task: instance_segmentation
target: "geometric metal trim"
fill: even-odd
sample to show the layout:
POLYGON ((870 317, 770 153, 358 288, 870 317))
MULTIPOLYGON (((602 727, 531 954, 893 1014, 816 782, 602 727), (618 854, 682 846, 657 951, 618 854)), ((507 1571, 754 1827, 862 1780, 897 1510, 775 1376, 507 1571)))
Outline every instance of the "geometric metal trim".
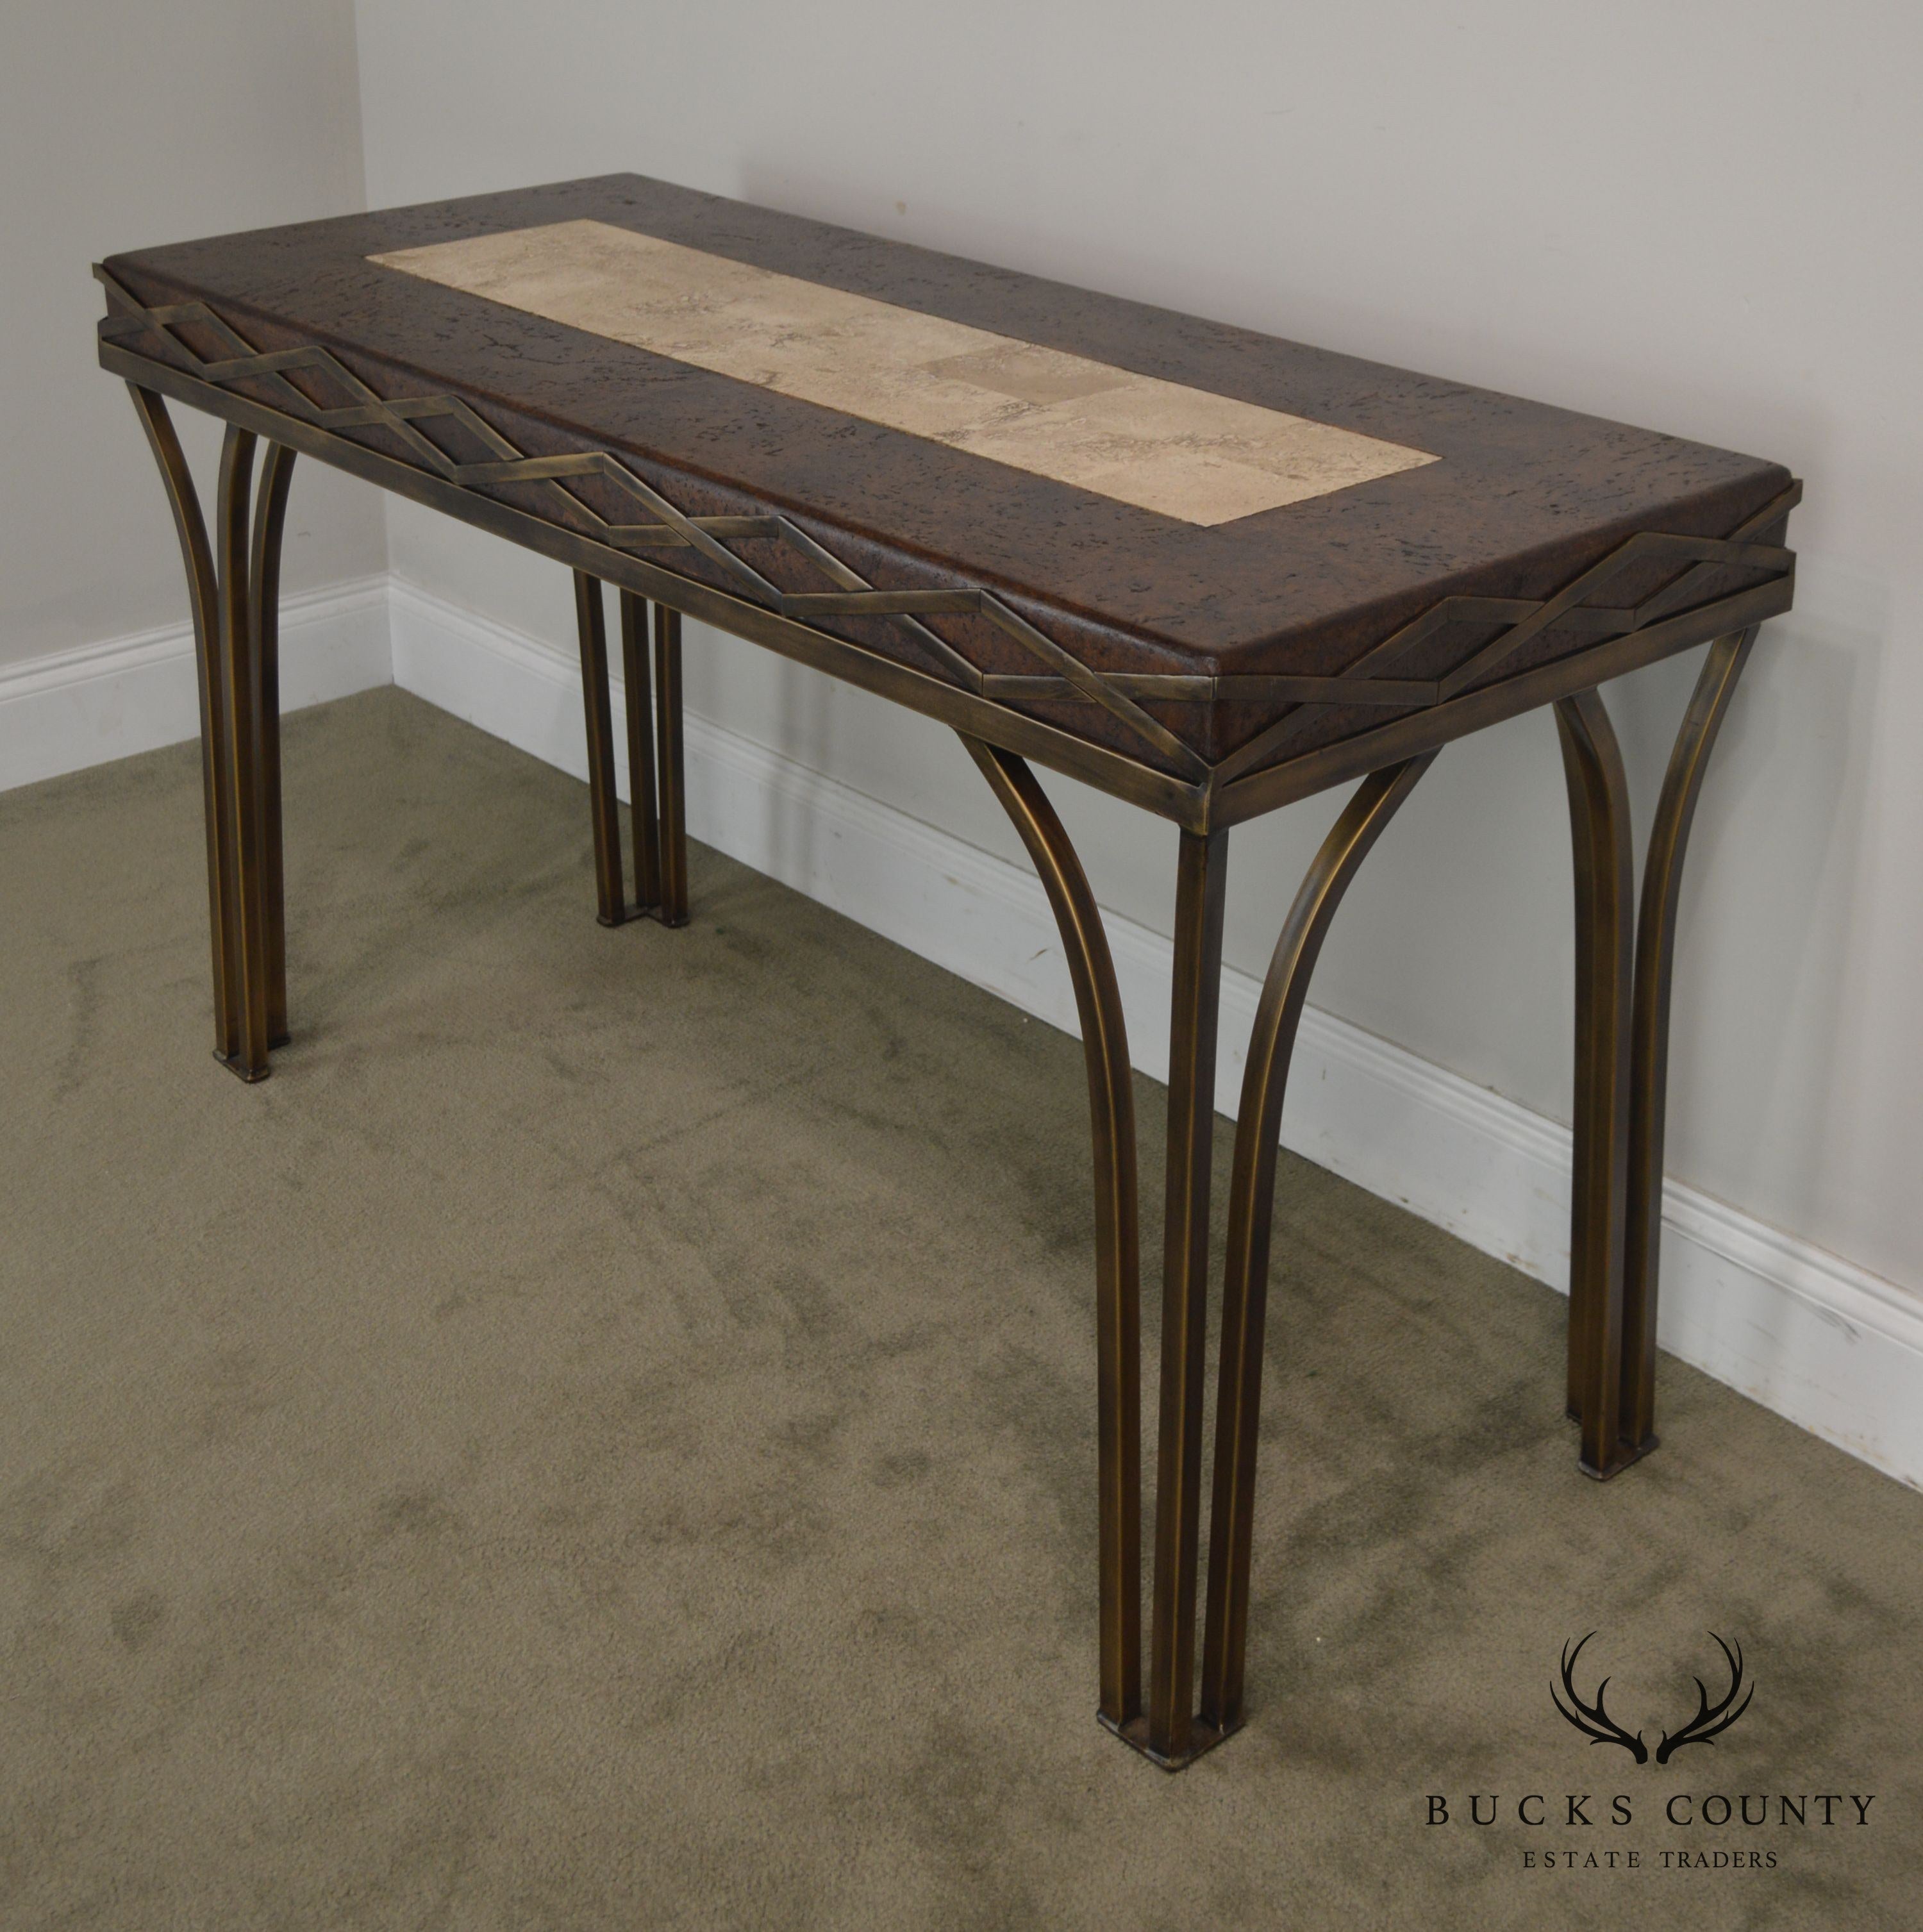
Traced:
MULTIPOLYGON (((1444 704, 1483 680, 1542 632, 1558 622, 1594 634, 1597 642, 1627 636, 1684 610, 1706 579, 1719 568, 1732 566, 1760 570, 1771 582, 1792 577, 1796 554, 1785 547, 1754 542, 1754 535, 1780 520, 1800 502, 1803 485, 1796 480, 1723 539, 1652 532, 1638 532, 1544 601, 1467 596, 1447 597, 1366 652, 1333 683, 1342 694, 1313 705, 1357 703, 1348 684, 1384 683, 1376 674, 1450 622, 1505 623, 1508 628, 1432 685, 1428 704, 1444 704), (1637 606, 1615 608, 1587 604, 1582 601, 1621 571, 1642 562, 1664 560, 1693 566, 1637 606)), ((1304 707, 1297 707, 1214 767, 1218 782, 1226 783, 1258 765, 1280 739, 1300 726, 1304 707)))
POLYGON ((201 302, 146 308, 97 264, 94 272, 121 311, 102 322, 101 334, 112 341, 154 331, 194 361, 200 378, 219 387, 250 378, 266 381, 290 414, 327 430, 381 427, 400 436, 422 466, 458 488, 544 482, 595 526, 597 540, 622 550, 688 546, 723 569, 758 603, 797 622, 834 614, 890 617, 898 620, 963 688, 982 696, 986 675, 917 620, 924 614, 979 614, 1049 665, 1058 679, 1113 713, 1198 782, 1209 772, 1199 755, 1104 679, 984 590, 878 591, 784 516, 688 517, 607 451, 551 457, 526 457, 459 398, 444 395, 384 400, 318 344, 262 353, 201 302), (786 594, 725 547, 723 539, 776 538, 813 563, 838 587, 832 593, 786 594), (650 524, 610 524, 562 484, 565 478, 593 476, 614 485, 653 514, 650 524), (456 420, 494 454, 491 462, 458 464, 413 425, 437 417, 456 420), (288 371, 322 370, 356 398, 351 406, 328 409, 310 403, 287 379, 288 371), (226 357, 206 359, 170 332, 187 322, 206 326, 230 352, 226 357))
POLYGON ((1101 673, 1086 665, 985 589, 878 590, 783 515, 688 517, 604 450, 551 457, 526 457, 457 397, 381 398, 320 345, 260 352, 202 302, 146 307, 97 264, 112 310, 100 333, 113 342, 152 331, 192 360, 199 378, 220 388, 248 378, 265 381, 296 418, 328 431, 379 426, 396 434, 423 468, 457 488, 544 483, 609 547, 628 552, 689 547, 727 573, 753 602, 796 622, 833 616, 884 616, 901 624, 962 690, 1003 704, 1077 698, 1097 704, 1177 764, 1191 781, 1225 783, 1253 768, 1302 723, 1302 706, 1364 706, 1423 710, 1458 696, 1554 622, 1578 627, 1601 640, 1629 634, 1685 608, 1697 584, 1714 568, 1735 565, 1784 578, 1793 570, 1793 552, 1750 540, 1794 507, 1802 487, 1796 483, 1724 540, 1650 532, 1637 533, 1546 601, 1450 596, 1398 630, 1338 676, 1101 673), (1141 700, 1179 704, 1238 700, 1288 703, 1292 710, 1212 770, 1193 749, 1139 707, 1141 700), (1049 668, 1039 676, 982 672, 919 620, 925 616, 968 614, 984 618, 1049 668), (1410 680, 1384 675, 1406 652, 1450 622, 1502 623, 1503 632, 1440 680, 1410 680), (825 592, 784 592, 726 547, 728 542, 776 539, 820 570, 836 587, 825 592), (1606 609, 1582 602, 1617 573, 1637 563, 1664 560, 1694 566, 1638 607, 1606 609), (652 516, 649 522, 610 523, 564 485, 566 479, 592 476, 614 486, 652 516), (482 442, 493 460, 458 464, 413 425, 434 418, 454 420, 482 442), (349 406, 326 409, 310 402, 286 377, 300 369, 322 371, 356 399, 349 406), (206 359, 170 331, 189 322, 208 328, 230 353, 206 359))

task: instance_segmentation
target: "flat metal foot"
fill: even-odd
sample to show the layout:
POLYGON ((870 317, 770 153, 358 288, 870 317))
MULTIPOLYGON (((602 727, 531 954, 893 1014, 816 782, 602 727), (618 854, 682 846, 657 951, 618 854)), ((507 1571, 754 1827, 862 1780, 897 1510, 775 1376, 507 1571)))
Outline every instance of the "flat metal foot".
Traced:
POLYGON ((1600 1468, 1579 1456, 1579 1468, 1583 1474, 1598 1481, 1610 1480, 1644 1458, 1660 1445, 1660 1437, 1652 1432, 1638 1445, 1618 1443, 1616 1456, 1608 1466, 1600 1468))
POLYGON ((1098 1710, 1097 1723, 1160 1768, 1170 1773, 1180 1772, 1243 1728, 1239 1723, 1221 1730, 1198 1717, 1192 1720, 1188 1746, 1180 1754, 1172 1756, 1155 1750, 1149 1742, 1148 1720, 1142 1715, 1119 1726, 1098 1710))
POLYGON ((217 1062, 238 1078, 248 1084, 256 1083, 271 1077, 272 1065, 264 1065, 256 1070, 249 1070, 238 1056, 230 1056, 216 1051, 212 1056, 217 1062))

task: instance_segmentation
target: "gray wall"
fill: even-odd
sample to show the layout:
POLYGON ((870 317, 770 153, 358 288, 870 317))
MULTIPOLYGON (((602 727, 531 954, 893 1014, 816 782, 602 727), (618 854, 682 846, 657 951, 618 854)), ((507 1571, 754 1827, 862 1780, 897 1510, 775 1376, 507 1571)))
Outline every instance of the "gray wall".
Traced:
MULTIPOLYGON (((0 163, 6 183, 0 525, 0 665, 181 620, 184 604, 166 512, 124 395, 92 364, 90 258, 140 242, 625 167, 1771 455, 1807 476, 1799 610, 1771 628, 1730 720, 1700 821, 1683 934, 1672 1171, 1711 1193, 1900 1282, 1923 1286, 1923 1024, 1913 990, 1923 921, 1920 512, 1922 123, 1912 110, 1923 14, 1894 0, 1714 0, 1552 10, 1521 0, 1354 0, 1342 6, 885 8, 873 0, 638 6, 603 0, 303 0, 292 7, 182 0, 159 10, 82 1, 9 9, 0 32, 0 163)), ((1366 869, 1330 942, 1315 997, 1342 1016, 1544 1112, 1567 1118, 1570 876, 1553 730, 1538 717, 1450 750, 1366 869)), ((722 639, 700 638, 689 655, 694 708, 1012 860, 1021 854, 958 748, 939 730, 722 639)), ((382 568, 569 647, 565 574, 309 467, 293 496, 289 587, 347 580, 382 568)), ((1106 903, 1166 931, 1173 836, 1064 782, 1056 788, 1106 903)), ((1228 953, 1256 972, 1331 802, 1236 835, 1228 953)), ((1646 804, 1694 666, 1678 663, 1626 680, 1610 694, 1646 804)))
MULTIPOLYGON (((362 0, 358 12, 368 194, 377 205, 627 168, 1780 458, 1809 479, 1793 534, 1804 560, 1797 614, 1772 626, 1729 724, 1696 833, 1678 985, 1673 1173, 1898 1281, 1923 1283, 1923 1027, 1913 989, 1923 920, 1919 599, 1919 122, 1912 94, 1923 34, 1910 5, 1765 0, 1546 9, 1532 0, 1351 0, 1351 4, 924 8, 828 0, 807 7, 362 0)), ((1544 1112, 1568 1118, 1570 885, 1553 728, 1538 716, 1448 752, 1355 888, 1316 981, 1318 1004, 1544 1112)), ((1017 848, 958 748, 939 731, 724 640, 692 651, 693 706, 1011 859, 1017 848)), ((396 505, 388 533, 400 574, 566 646, 571 607, 562 574, 396 505)), ((1103 900, 1166 932, 1173 838, 1066 784, 1057 786, 1103 900)), ((1334 807, 1312 803, 1235 838, 1228 954, 1259 972, 1296 875, 1334 807)), ((1695 663, 1644 672, 1610 693, 1646 806, 1695 663)))
MULTIPOLYGON (((93 332, 104 303, 89 263, 130 247, 344 212, 364 206, 352 8, 349 0, 262 6, 245 0, 171 0, 154 8, 93 0, 22 0, 0 23, 0 180, 5 183, 0 284, 0 665, 185 620, 181 563, 165 502, 125 389, 97 368, 93 332)), ((290 590, 359 577, 385 568, 382 508, 371 493, 314 468, 293 496, 284 566, 290 590)), ((176 412, 206 490, 218 432, 190 412, 176 412)))

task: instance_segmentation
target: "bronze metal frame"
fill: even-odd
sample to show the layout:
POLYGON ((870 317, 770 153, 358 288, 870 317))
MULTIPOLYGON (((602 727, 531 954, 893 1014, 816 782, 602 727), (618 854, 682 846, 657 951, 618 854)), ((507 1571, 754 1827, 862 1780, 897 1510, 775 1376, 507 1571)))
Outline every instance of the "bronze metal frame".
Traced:
MULTIPOLYGON (((1177 884, 1156 1532, 1147 1703, 1139 1696, 1139 1474, 1108 1421, 1139 1407, 1131 1337, 1138 1328, 1132 1116, 1119 995, 1092 895, 1045 795, 1019 759, 964 738, 1024 836, 1057 914, 1081 1015, 1095 1126, 1102 1632, 1100 1720, 1164 1769, 1180 1769, 1240 1728, 1244 1715, 1256 1478, 1275 1180, 1286 1077, 1310 980, 1335 912, 1360 864, 1436 754, 1422 752, 1366 778, 1324 840, 1283 925, 1258 1004, 1238 1113, 1222 1303, 1207 1605, 1198 1709, 1194 1678, 1213 1094, 1227 833, 1183 834, 1177 884)), ((1606 1480, 1654 1448, 1653 1414, 1657 1271, 1669 1003, 1682 862, 1708 754, 1755 636, 1754 628, 1716 641, 1681 730, 1652 831, 1637 929, 1630 924, 1634 872, 1626 780, 1606 710, 1593 689, 1556 704, 1574 831, 1576 937, 1576 1097, 1568 1378, 1570 1414, 1581 1424, 1580 1468, 1606 1480)))
POLYGON ((1712 751, 1758 634, 1754 626, 1715 640, 1706 658, 1676 742, 1654 814, 1645 862, 1636 944, 1630 1045, 1630 1139, 1625 1210, 1623 1374, 1619 1426, 1627 1448, 1637 1456, 1654 1448, 1654 1379, 1671 990, 1682 865, 1694 817, 1712 751))
POLYGON ((279 557, 294 452, 270 446, 256 495, 253 482, 256 436, 238 425, 228 427, 220 457, 216 524, 218 562, 178 439, 159 397, 135 388, 133 398, 166 488, 188 580, 200 695, 217 1059, 249 1082, 268 1076, 269 1048, 287 1041, 281 786, 278 732, 279 557))
POLYGON ((1568 1402, 1582 1427, 1581 1467, 1592 1476, 1610 1477, 1654 1448, 1654 1377, 1670 997, 1682 862, 1709 756, 1757 634, 1753 626, 1717 639, 1708 652, 1678 734, 1652 822, 1634 926, 1634 864, 1628 788, 1616 740, 1599 693, 1582 693, 1556 706, 1571 809, 1576 906, 1576 1032, 1568 1402))
POLYGON ((878 591, 784 518, 686 516, 608 452, 528 458, 454 398, 380 398, 317 346, 260 354, 202 303, 148 309, 98 269, 110 297, 99 359, 128 382, 166 486, 186 565, 200 670, 218 1055, 245 1078, 260 1078, 286 1027, 274 607, 288 477, 297 450, 560 560, 575 573, 600 914, 609 924, 626 919, 602 583, 619 589, 638 911, 677 926, 687 918, 680 634, 683 612, 938 718, 956 729, 1022 837, 1056 914, 1081 1018, 1090 1100, 1096 1196, 1101 1721, 1160 1766, 1178 1769, 1244 1721, 1256 1457, 1277 1144, 1288 1065, 1310 979, 1335 910, 1364 859, 1443 743, 1526 710, 1554 705, 1565 760, 1576 882, 1576 1089, 1568 1396, 1586 1472, 1608 1478, 1653 1446, 1654 1354, 1670 994, 1682 856, 1708 758, 1760 621, 1790 608, 1794 557, 1761 539, 1798 500, 1796 485, 1723 540, 1644 532, 1542 601, 1447 598, 1336 678, 1101 674, 982 590, 878 591), (1096 898, 1029 758, 1169 818, 1178 826, 1156 1517, 1147 1682, 1143 1678, 1139 1241, 1132 1081, 1119 993, 1096 898), (1232 1184, 1199 1709, 1196 1672, 1214 1093, 1228 828, 1298 798, 1360 778, 1285 921, 1259 1004, 1244 1085, 1232 1184), (1628 670, 1714 638, 1658 805, 1635 926, 1627 799, 1619 754, 1596 687, 1628 670), (1297 707, 1214 766, 1140 707, 1233 696, 1297 707), (163 396, 226 420, 215 560, 163 396), (964 611, 987 617, 1046 667, 1032 676, 982 672, 920 620, 964 611), (809 560, 836 587, 821 594, 783 593, 727 548, 730 542, 773 537, 809 560), (1444 624, 1467 621, 1498 632, 1444 677, 1412 680, 1385 674, 1444 624), (1132 757, 1010 707, 1070 697, 1101 706, 1144 746, 1132 757), (1302 706, 1382 705, 1401 714, 1340 742, 1290 756, 1302 706), (810 620, 881 615, 909 626, 940 676, 832 634, 810 620), (1654 562, 1677 566, 1671 580, 1634 608, 1588 602, 1619 571, 1654 562), (415 426, 434 416, 457 416, 493 453, 488 463, 456 464, 415 426), (589 475, 622 490, 652 520, 610 524, 565 486, 589 475), (1595 643, 1516 674, 1504 668, 1552 624, 1592 633, 1595 643), (356 397, 350 408, 322 409, 287 379, 321 368, 356 397), (694 550, 736 586, 722 590, 641 554, 694 550), (541 516, 488 493, 506 482, 544 485, 556 515, 541 516), (230 352, 202 359, 170 332, 189 322, 212 329, 230 352), (339 433, 376 425, 394 432, 415 459, 403 461, 339 433), (1736 593, 1706 594, 1710 573, 1736 564, 1764 580, 1736 593), (268 440, 248 556, 248 484, 256 437, 268 440), (237 392, 239 381, 266 384, 274 406, 237 392), (143 334, 161 339, 160 357, 128 346, 143 334))
POLYGON ((1096 1209, 1100 1695, 1097 1714, 1118 1732, 1138 1721, 1142 1712, 1139 1233, 1132 1077, 1120 998, 1099 909, 1072 846, 1041 787, 1019 758, 964 736, 963 741, 1020 833, 1041 878, 1060 928, 1080 1017, 1090 1100, 1096 1209))
POLYGON ((648 636, 648 604, 631 592, 622 591, 619 596, 631 791, 631 824, 635 850, 635 900, 638 911, 657 914, 662 904, 661 832, 653 740, 648 636))
POLYGON ((1282 1112, 1293 1047, 1311 976, 1337 906, 1367 854, 1436 755, 1431 752, 1370 776, 1358 789, 1322 846, 1282 926, 1259 998, 1246 1064, 1235 1145, 1222 1316, 1208 1601, 1200 1719, 1220 1738, 1242 1723, 1252 1544, 1252 1524, 1271 1229, 1282 1112))
POLYGON ((1183 833, 1178 861, 1168 1084, 1162 1340, 1154 1568, 1151 1582, 1150 1677, 1146 1724, 1122 1735, 1156 1761, 1174 1768, 1216 1740, 1198 1736, 1192 1709, 1201 1501, 1202 1432, 1216 1064, 1228 835, 1183 833))
POLYGON ((290 1040, 286 968, 282 781, 279 724, 279 578, 282 537, 295 458, 292 450, 271 442, 264 453, 257 489, 254 531, 248 580, 248 621, 256 655, 256 707, 261 819, 262 891, 264 902, 266 956, 267 1046, 271 1048, 286 1046, 290 1040))
POLYGON ((658 915, 663 923, 673 928, 686 925, 688 916, 685 822, 685 777, 681 672, 681 614, 674 607, 657 604, 655 614, 654 661, 656 691, 655 718, 659 788, 661 902, 658 915))
POLYGON ((581 655, 588 772, 599 922, 611 927, 647 915, 670 927, 684 926, 688 920, 679 616, 665 609, 657 610, 653 670, 650 672, 646 602, 625 590, 620 593, 622 669, 631 790, 631 824, 635 854, 634 899, 625 899, 603 587, 600 579, 579 569, 574 573, 578 629, 581 655))
POLYGON ((609 927, 622 923, 626 915, 603 596, 600 582, 584 572, 576 571, 574 582, 581 663, 589 784, 599 922, 609 927))
POLYGON ((1568 1403, 1582 1428, 1581 1466, 1591 1474, 1606 1475, 1621 1466, 1618 1450, 1625 1188, 1628 1151, 1630 972, 1634 874, 1626 782, 1617 743, 1600 694, 1592 691, 1560 701, 1556 709, 1571 814, 1575 887, 1576 1033, 1568 1403))

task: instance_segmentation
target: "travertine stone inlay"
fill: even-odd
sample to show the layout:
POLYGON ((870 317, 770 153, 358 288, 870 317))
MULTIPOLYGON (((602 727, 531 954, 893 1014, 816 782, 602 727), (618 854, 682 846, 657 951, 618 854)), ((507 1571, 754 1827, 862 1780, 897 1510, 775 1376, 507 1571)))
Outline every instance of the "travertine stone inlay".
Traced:
POLYGON ((1379 440, 771 272, 598 221, 578 220, 373 256, 372 262, 666 357, 950 446, 1196 525, 1214 526, 1426 464, 1436 457, 1379 440))

